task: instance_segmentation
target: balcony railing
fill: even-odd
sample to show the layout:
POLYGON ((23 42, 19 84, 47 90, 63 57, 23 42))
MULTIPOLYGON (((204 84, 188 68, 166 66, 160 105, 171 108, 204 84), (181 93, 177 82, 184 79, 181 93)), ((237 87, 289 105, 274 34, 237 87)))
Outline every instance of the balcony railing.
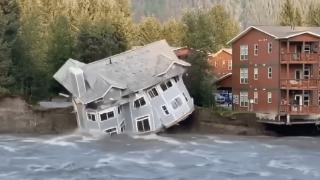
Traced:
POLYGON ((319 106, 314 106, 298 105, 280 105, 280 113, 286 113, 295 115, 304 114, 318 114, 320 113, 320 109, 319 106))
POLYGON ((280 87, 283 89, 317 89, 319 86, 319 80, 317 79, 284 79, 280 80, 280 87))
POLYGON ((313 63, 318 62, 320 55, 316 53, 282 53, 281 56, 281 62, 284 63, 295 63, 310 62, 308 63, 315 62, 313 63))

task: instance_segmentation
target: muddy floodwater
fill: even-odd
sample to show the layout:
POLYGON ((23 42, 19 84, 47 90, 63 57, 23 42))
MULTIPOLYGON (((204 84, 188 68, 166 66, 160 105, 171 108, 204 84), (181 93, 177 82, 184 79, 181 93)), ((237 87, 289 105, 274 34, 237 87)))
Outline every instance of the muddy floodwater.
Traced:
POLYGON ((230 180, 234 179, 249 180, 320 180, 320 137, 287 137, 283 138, 265 137, 210 136, 185 134, 173 135, 152 135, 140 137, 120 136, 109 137, 86 135, 75 133, 70 135, 60 136, 43 136, 37 137, 4 135, 0 135, 0 180, 51 180, 76 180, 89 179, 118 180, 133 179, 140 180, 147 179, 194 180, 198 179, 205 180, 230 180))

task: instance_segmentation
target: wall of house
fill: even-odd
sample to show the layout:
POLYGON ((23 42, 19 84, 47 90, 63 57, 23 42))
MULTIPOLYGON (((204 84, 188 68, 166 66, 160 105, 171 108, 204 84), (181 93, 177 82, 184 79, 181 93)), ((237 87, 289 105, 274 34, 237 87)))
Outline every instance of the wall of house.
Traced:
POLYGON ((238 111, 245 111, 252 110, 250 111, 269 113, 274 113, 278 112, 279 104, 280 100, 279 79, 280 68, 279 57, 279 41, 275 40, 273 37, 253 29, 232 44, 232 49, 233 53, 232 58, 233 62, 232 73, 232 83, 233 95, 238 96, 238 103, 234 105, 234 109, 238 111), (254 99, 254 91, 258 91, 258 104, 251 104, 251 107, 239 107, 240 99, 240 91, 247 91, 250 99, 254 99), (240 84, 240 68, 248 68, 248 84, 240 84), (240 45, 248 45, 248 60, 240 60, 240 45), (272 92, 272 103, 267 103, 267 92, 272 92), (258 67, 258 80, 254 80, 254 67, 258 67), (254 55, 254 44, 258 44, 258 56, 254 55), (270 80, 268 77, 268 67, 272 67, 272 77, 270 80), (268 44, 270 41, 272 44, 272 51, 269 55, 268 50, 268 44))
POLYGON ((228 68, 230 66, 228 65, 232 63, 232 55, 228 53, 223 50, 222 51, 214 56, 213 55, 208 57, 208 63, 211 67, 211 68, 213 75, 219 78, 222 76, 232 72, 232 70, 228 68))

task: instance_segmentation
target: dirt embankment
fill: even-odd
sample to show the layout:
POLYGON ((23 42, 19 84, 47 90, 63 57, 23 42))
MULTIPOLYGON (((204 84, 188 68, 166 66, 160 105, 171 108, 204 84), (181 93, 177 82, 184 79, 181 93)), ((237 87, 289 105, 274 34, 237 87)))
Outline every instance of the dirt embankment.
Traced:
POLYGON ((29 105, 22 99, 18 97, 4 97, 0 99, 0 133, 30 133, 45 134, 64 133, 72 131, 76 129, 77 125, 76 118, 72 107, 67 108, 51 109, 45 109, 34 106, 29 105))
POLYGON ((205 108, 197 107, 195 111, 189 118, 182 122, 181 122, 179 126, 175 126, 167 130, 168 133, 176 133, 178 132, 204 134, 215 134, 238 135, 247 135, 251 136, 260 135, 277 135, 273 131, 269 131, 267 127, 262 124, 257 122, 257 119, 254 113, 236 113, 224 114, 218 111, 215 111, 209 108, 205 108))

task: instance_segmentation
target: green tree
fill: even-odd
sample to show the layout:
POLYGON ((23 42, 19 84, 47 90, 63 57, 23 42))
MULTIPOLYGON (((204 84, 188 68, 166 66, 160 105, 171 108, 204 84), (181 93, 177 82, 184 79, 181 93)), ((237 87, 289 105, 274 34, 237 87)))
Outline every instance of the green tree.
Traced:
POLYGON ((143 45, 156 41, 161 40, 163 37, 161 32, 162 26, 158 19, 154 17, 147 17, 142 19, 141 23, 138 24, 137 27, 136 37, 138 45, 143 45))
POLYGON ((279 24, 283 26, 289 26, 293 27, 297 26, 302 25, 302 19, 301 14, 298 8, 295 8, 294 5, 291 0, 286 0, 282 6, 281 9, 279 19, 279 24))
POLYGON ((0 2, 0 95, 5 93, 9 93, 9 89, 8 88, 14 83, 14 79, 11 73, 12 67, 12 45, 16 39, 16 35, 18 27, 18 15, 19 15, 18 11, 18 7, 16 1, 12 0, 3 0, 1 1, 0 2))
POLYGON ((186 12, 183 16, 182 21, 185 25, 186 31, 185 33, 184 44, 189 47, 193 47, 193 48, 208 52, 215 52, 225 46, 228 41, 237 34, 239 30, 239 26, 237 22, 226 12, 223 6, 218 5, 213 7, 208 11, 204 10, 195 10, 186 12))
POLYGON ((192 65, 188 70, 185 76, 184 77, 186 85, 190 93, 190 94, 194 99, 194 103, 199 106, 208 107, 214 105, 213 88, 213 77, 212 77, 210 72, 210 68, 207 62, 207 55, 205 52, 199 51, 193 51, 193 53, 185 60, 187 61, 192 65))
POLYGON ((309 10, 306 17, 307 17, 306 19, 306 23, 310 26, 320 26, 320 4, 312 4, 309 6, 309 10))
POLYGON ((164 23, 161 31, 162 31, 163 40, 164 39, 166 39, 168 43, 172 46, 174 46, 179 47, 183 45, 183 41, 185 34, 185 30, 184 26, 181 21, 177 21, 176 19, 169 19, 168 21, 164 23))
POLYGON ((48 80, 50 83, 50 93, 56 94, 64 90, 61 85, 55 81, 52 77, 57 70, 64 64, 66 60, 72 57, 72 51, 74 42, 73 41, 70 24, 68 20, 65 16, 59 16, 55 21, 55 22, 50 25, 50 34, 51 34, 50 38, 48 51, 47 55, 48 71, 48 75, 49 79, 48 80))
POLYGON ((87 63, 107 57, 124 51, 127 49, 127 45, 128 43, 126 39, 122 36, 118 34, 115 27, 107 23, 103 23, 99 24, 94 24, 90 25, 84 24, 81 28, 76 44, 75 51, 75 56, 81 61, 87 63))

